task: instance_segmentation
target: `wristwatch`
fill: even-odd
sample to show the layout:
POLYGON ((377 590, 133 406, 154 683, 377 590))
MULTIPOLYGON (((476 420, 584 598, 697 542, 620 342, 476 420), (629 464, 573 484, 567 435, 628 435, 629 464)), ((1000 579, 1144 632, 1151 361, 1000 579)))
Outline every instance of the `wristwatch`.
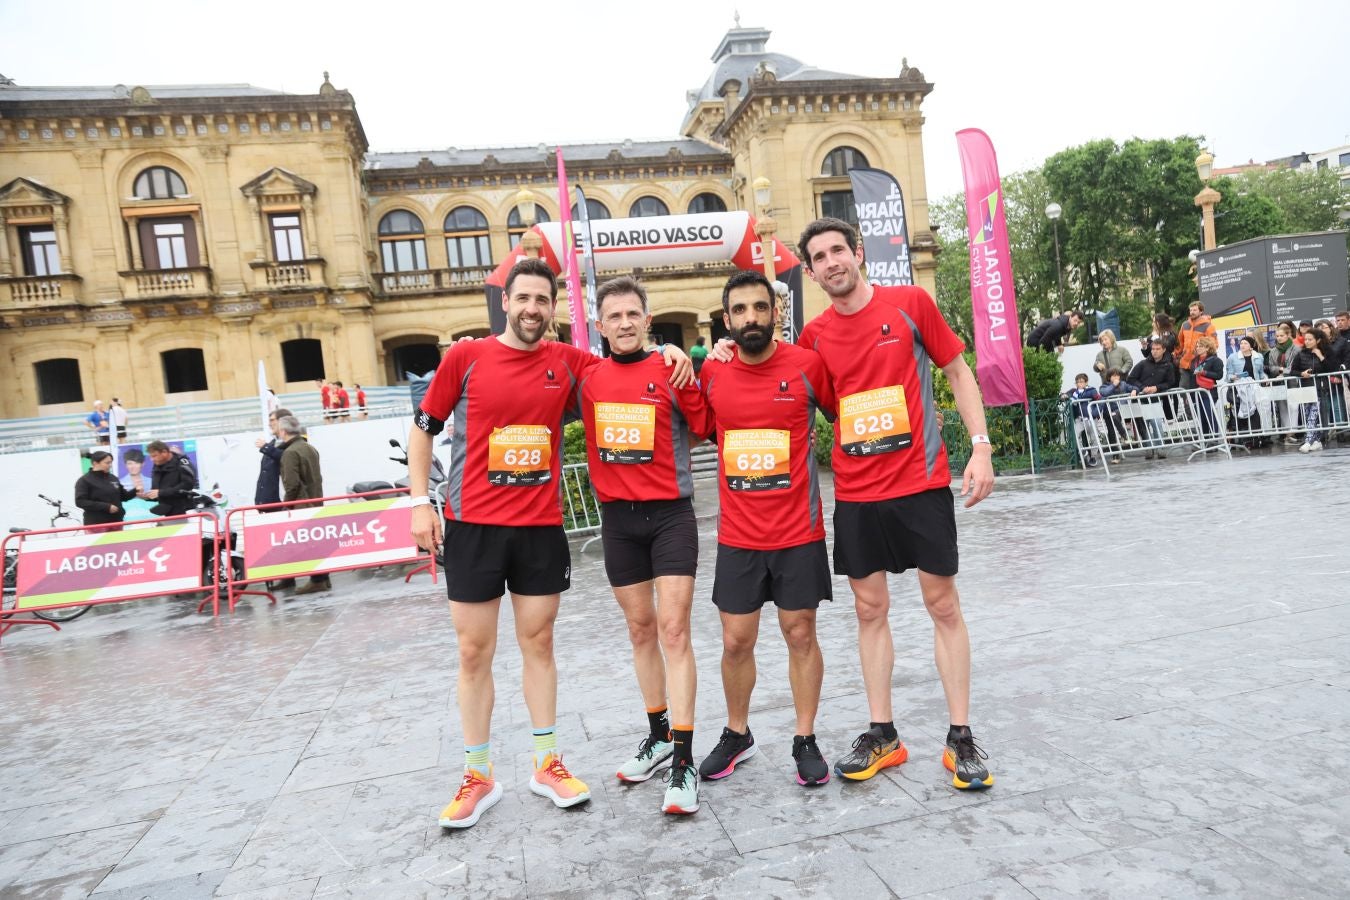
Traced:
POLYGON ((971 445, 984 444, 992 446, 989 436, 986 434, 980 433, 982 434, 974 434, 970 435, 971 445))

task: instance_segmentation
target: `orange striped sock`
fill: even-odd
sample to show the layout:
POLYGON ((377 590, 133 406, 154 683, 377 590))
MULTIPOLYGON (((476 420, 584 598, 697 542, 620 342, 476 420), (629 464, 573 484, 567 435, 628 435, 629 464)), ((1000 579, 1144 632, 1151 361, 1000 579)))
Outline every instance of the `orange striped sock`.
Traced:
POLYGON ((646 708, 651 736, 658 740, 667 742, 671 740, 668 713, 666 705, 658 708, 646 708))
POLYGON ((681 764, 693 766, 692 750, 693 725, 683 725, 677 724, 673 727, 672 734, 674 745, 674 755, 673 764, 677 765, 681 764))

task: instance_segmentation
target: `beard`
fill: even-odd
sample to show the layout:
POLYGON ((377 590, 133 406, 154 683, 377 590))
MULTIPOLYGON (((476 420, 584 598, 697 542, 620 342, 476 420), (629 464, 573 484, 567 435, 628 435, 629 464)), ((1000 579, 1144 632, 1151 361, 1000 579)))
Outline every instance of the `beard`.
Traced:
POLYGON ((829 297, 842 297, 851 294, 858 286, 860 279, 860 270, 851 268, 845 270, 843 278, 838 282, 823 278, 820 285, 829 297))
POLYGON ((753 355, 763 352, 773 340, 773 325, 763 326, 755 324, 738 329, 733 328, 729 330, 729 335, 736 344, 744 351, 753 355))
POLYGON ((508 325, 517 339, 526 344, 533 344, 539 342, 547 332, 549 320, 541 318, 537 326, 532 326, 521 321, 520 317, 508 318, 508 325))

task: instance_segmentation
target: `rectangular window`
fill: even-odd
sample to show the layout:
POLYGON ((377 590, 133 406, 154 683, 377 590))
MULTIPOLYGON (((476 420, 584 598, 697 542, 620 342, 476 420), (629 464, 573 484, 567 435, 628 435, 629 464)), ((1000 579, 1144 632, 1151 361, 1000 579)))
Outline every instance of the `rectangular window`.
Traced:
POLYGON ((138 224, 143 265, 148 270, 182 269, 200 265, 194 221, 189 217, 141 219, 138 224))
POLYGON ((61 274, 60 261, 55 232, 52 226, 41 226, 21 227, 19 231, 25 274, 29 276, 48 276, 61 274))
POLYGON ((305 259, 299 216, 295 214, 277 214, 269 216, 276 262, 290 262, 305 259))
POLYGON ((34 369, 37 385, 38 403, 43 405, 82 402, 84 398, 82 387, 78 360, 71 358, 57 358, 35 362, 34 369))
POLYGON ((1317 169, 1324 169, 1328 168, 1329 164, 1328 160, 1324 158, 1317 161, 1316 166, 1317 169))
POLYGON ((491 264, 491 258, 489 246, 489 240, 487 235, 473 235, 469 236, 459 236, 447 239, 447 251, 450 268, 469 268, 486 266, 491 264))
POLYGON ((1341 167, 1345 167, 1350 166, 1350 152, 1339 154, 1338 165, 1341 167))
POLYGON ((424 240, 420 238, 411 240, 382 241, 382 258, 385 272, 421 271, 427 269, 427 260, 424 240))
POLYGON ((825 191, 820 194, 820 216, 825 217, 832 217, 841 219, 853 225, 857 225, 856 209, 852 191, 825 191))
POLYGON ((161 360, 165 393, 169 394, 207 390, 208 386, 203 352, 196 348, 184 348, 161 352, 161 360))
POLYGON ((188 267, 184 229, 181 223, 166 223, 153 225, 157 256, 161 269, 176 269, 188 267))

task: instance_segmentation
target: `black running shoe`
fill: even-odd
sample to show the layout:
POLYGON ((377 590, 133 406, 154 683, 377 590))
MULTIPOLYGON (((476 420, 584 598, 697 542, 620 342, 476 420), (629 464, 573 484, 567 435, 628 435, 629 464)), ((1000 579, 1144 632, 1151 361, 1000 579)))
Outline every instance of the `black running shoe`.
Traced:
POLYGON ((797 780, 800 785, 807 786, 823 785, 830 780, 829 768, 817 745, 815 735, 808 736, 794 735, 792 754, 797 766, 797 780))
POLYGON ((702 762, 699 767, 700 776, 707 780, 717 780, 732 774, 737 764, 753 756, 758 750, 748 727, 745 734, 740 734, 725 727, 715 748, 702 762))
POLYGON ((876 775, 881 769, 902 764, 907 760, 907 748, 897 737, 889 740, 885 739, 878 725, 861 734, 852 744, 853 752, 843 759, 836 762, 834 769, 835 773, 844 778, 857 781, 866 780, 876 775))
POLYGON ((956 788, 964 790, 981 790, 994 785, 994 778, 988 771, 984 763, 989 757, 976 742, 968 726, 949 731, 943 755, 943 765, 953 773, 953 784, 956 788))

